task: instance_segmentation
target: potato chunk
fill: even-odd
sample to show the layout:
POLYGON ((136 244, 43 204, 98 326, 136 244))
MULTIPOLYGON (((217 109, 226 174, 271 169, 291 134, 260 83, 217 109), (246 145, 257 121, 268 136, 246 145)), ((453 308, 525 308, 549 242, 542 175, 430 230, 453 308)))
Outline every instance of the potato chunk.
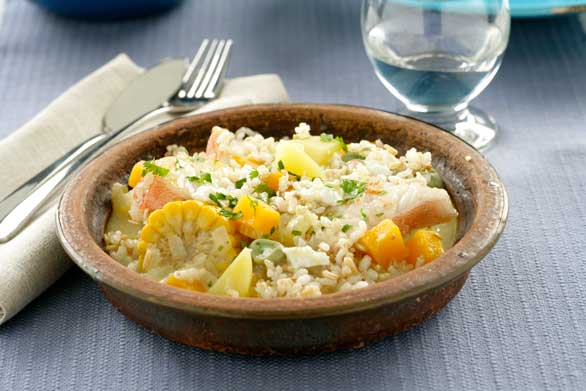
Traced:
POLYGON ((314 161, 320 165, 327 165, 330 161, 335 152, 342 152, 342 148, 339 142, 331 137, 325 139, 320 136, 312 136, 308 138, 294 139, 294 141, 303 145, 305 153, 311 157, 314 161))
POLYGON ((298 176, 304 176, 312 178, 322 178, 322 171, 319 165, 305 152, 302 144, 296 141, 282 141, 277 145, 276 152, 276 160, 282 162, 285 169, 290 172, 298 176))
POLYGON ((212 287, 207 291, 210 293, 220 295, 229 295, 233 292, 237 292, 240 297, 248 297, 250 294, 250 289, 252 281, 252 265, 251 250, 248 248, 244 248, 236 258, 232 262, 212 287))

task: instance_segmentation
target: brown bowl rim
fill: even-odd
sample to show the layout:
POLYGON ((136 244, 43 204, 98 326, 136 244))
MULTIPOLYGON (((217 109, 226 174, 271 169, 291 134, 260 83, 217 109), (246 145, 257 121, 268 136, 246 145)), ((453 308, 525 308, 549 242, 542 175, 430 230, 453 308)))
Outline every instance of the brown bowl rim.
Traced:
POLYGON ((219 110, 171 121, 131 137, 111 147, 81 170, 70 182, 60 200, 56 217, 58 237, 64 249, 76 264, 94 279, 115 289, 147 301, 190 312, 240 318, 280 319, 293 318, 308 318, 360 311, 410 298, 448 283, 469 270, 487 254, 497 241, 503 230, 508 216, 508 198, 504 186, 495 170, 482 154, 455 136, 435 126, 416 119, 371 108, 347 105, 295 103, 251 105, 219 110), (80 227, 74 222, 82 220, 83 188, 78 185, 95 172, 99 172, 101 164, 122 153, 135 142, 144 138, 155 140, 154 136, 171 126, 179 127, 198 121, 221 116, 246 114, 252 111, 290 110, 305 109, 333 112, 341 110, 358 114, 410 122, 415 121, 429 128, 436 138, 449 143, 471 158, 466 160, 470 170, 482 174, 489 191, 481 194, 477 207, 477 212, 469 228, 456 244, 437 260, 398 277, 357 290, 324 295, 317 298, 233 298, 189 291, 167 286, 142 276, 122 265, 109 256, 94 240, 86 223, 80 227))

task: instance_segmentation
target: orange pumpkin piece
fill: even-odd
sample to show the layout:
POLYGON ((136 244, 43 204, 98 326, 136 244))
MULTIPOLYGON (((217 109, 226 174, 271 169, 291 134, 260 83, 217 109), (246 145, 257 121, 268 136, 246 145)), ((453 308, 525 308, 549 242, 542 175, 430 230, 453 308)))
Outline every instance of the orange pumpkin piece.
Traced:
POLYGON ((394 261, 402 261, 407 257, 409 252, 405 244, 399 227, 390 219, 386 219, 365 233, 365 235, 358 241, 365 249, 368 255, 372 258, 374 262, 380 265, 385 269, 394 261))
POLYGON ((139 160, 133 167, 129 176, 128 181, 128 185, 133 188, 142 180, 143 176, 143 172, 145 168, 143 162, 139 160))
POLYGON ((280 219, 280 214, 269 205, 262 201, 248 196, 243 196, 238 201, 234 209, 234 213, 242 213, 242 216, 236 220, 238 227, 238 231, 243 235, 250 238, 258 239, 266 235, 271 236, 279 225, 280 219))
POLYGON ((409 254, 407 258, 408 263, 415 266, 418 259, 422 257, 425 263, 428 263, 434 260, 443 254, 444 250, 441 236, 436 232, 429 230, 417 230, 410 239, 405 242, 406 246, 409 250, 409 254))
POLYGON ((181 201, 187 199, 184 195, 159 176, 154 176, 153 180, 148 190, 146 190, 140 205, 140 209, 148 209, 150 212, 161 208, 168 203, 174 201, 181 201))
POLYGON ((184 289, 201 292, 206 292, 207 289, 205 287, 201 282, 196 280, 188 281, 181 279, 179 279, 172 274, 167 278, 167 285, 179 288, 184 289))
POLYGON ((279 188, 279 181, 282 176, 281 172, 277 171, 275 171, 264 176, 262 180, 266 183, 269 188, 274 191, 277 192, 279 188))
POLYGON ((258 160, 251 158, 245 158, 235 155, 232 157, 240 166, 245 166, 243 165, 247 164, 254 167, 258 167, 262 162, 258 160))

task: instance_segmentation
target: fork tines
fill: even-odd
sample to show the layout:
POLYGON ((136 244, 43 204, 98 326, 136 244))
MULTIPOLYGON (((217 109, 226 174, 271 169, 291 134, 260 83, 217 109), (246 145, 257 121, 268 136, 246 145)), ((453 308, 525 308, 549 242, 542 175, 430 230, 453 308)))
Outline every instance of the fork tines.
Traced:
POLYGON ((182 86, 177 96, 182 99, 206 100, 215 98, 219 86, 219 82, 226 70, 233 40, 213 40, 205 39, 197 51, 190 64, 182 80, 182 86))

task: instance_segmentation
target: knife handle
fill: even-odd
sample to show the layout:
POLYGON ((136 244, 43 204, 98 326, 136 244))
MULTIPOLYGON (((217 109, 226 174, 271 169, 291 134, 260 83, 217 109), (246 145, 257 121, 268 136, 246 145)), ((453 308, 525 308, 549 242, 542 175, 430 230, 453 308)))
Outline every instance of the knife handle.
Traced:
POLYGON ((62 185, 73 171, 85 163, 92 154, 103 146, 110 139, 109 135, 99 134, 85 141, 36 175, 0 201, 0 243, 10 240, 20 231, 62 185))

